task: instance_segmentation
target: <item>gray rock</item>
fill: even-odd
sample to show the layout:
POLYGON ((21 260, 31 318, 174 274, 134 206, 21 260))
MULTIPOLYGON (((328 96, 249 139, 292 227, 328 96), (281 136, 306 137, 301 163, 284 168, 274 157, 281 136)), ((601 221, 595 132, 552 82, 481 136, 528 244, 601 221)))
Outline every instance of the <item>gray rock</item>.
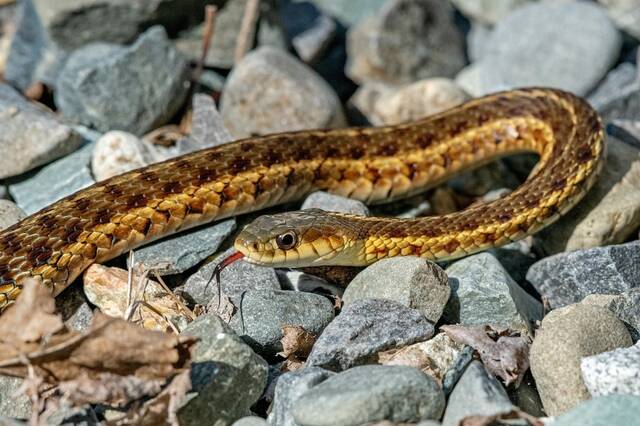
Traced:
POLYGON ((412 256, 384 259, 371 265, 358 274, 349 284, 344 293, 343 298, 344 306, 348 306, 356 300, 371 298, 392 300, 419 311, 431 322, 437 323, 449 298, 450 292, 447 275, 439 266, 432 262, 412 256))
POLYGON ((331 377, 304 393, 294 404, 292 412, 296 422, 305 426, 355 425, 384 420, 395 422, 415 422, 422 420, 440 418, 445 406, 445 398, 443 392, 433 379, 413 367, 371 365, 355 367, 331 377))
POLYGON ((429 339, 434 333, 434 326, 425 319, 423 315, 417 311, 406 307, 394 301, 377 299, 364 299, 355 301, 344 309, 325 329, 316 342, 307 360, 307 365, 313 365, 337 371, 374 361, 378 352, 385 350, 404 346, 429 339))
POLYGON ((453 9, 448 2, 433 0, 389 0, 377 15, 367 18, 349 30, 347 37, 347 47, 348 59, 346 69, 347 75, 359 84, 368 81, 380 81, 392 84, 404 84, 431 77, 453 77, 464 65, 464 38, 453 22, 453 9))
POLYGON ((339 212, 365 216, 369 216, 370 212, 366 205, 360 201, 321 191, 319 191, 311 194, 306 198, 301 207, 301 209, 321 209, 327 211, 339 212))
POLYGON ((484 53, 484 49, 491 33, 491 27, 477 23, 472 23, 471 27, 466 37, 467 51, 469 58, 472 63, 480 60, 484 53))
POLYGON ((314 335, 318 336, 334 317, 334 311, 332 303, 325 297, 317 294, 277 290, 248 290, 243 296, 239 310, 232 319, 230 325, 240 337, 258 353, 266 357, 273 357, 283 350, 281 340, 283 336, 282 326, 287 325, 301 326, 307 331, 314 335))
POLYGON ((240 138, 252 135, 313 128, 341 127, 346 124, 340 101, 332 89, 320 76, 286 52, 266 46, 255 50, 246 55, 241 62, 236 65, 228 78, 221 100, 221 113, 226 126, 234 137, 240 138))
POLYGON ((593 107, 599 110, 608 103, 619 97, 621 92, 623 93, 635 83, 638 78, 638 74, 636 66, 631 63, 626 62, 619 65, 614 69, 610 71, 594 91, 589 95, 588 100, 593 107))
POLYGON ((474 360, 475 351, 471 346, 466 346, 455 359, 453 363, 446 373, 442 381, 442 385, 445 395, 450 395, 458 382, 466 370, 468 365, 474 360))
POLYGON ((140 135, 167 122, 182 104, 187 92, 186 75, 187 68, 185 59, 171 45, 163 28, 153 27, 142 34, 136 42, 126 47, 114 45, 92 44, 75 51, 70 57, 59 77, 55 99, 56 104, 65 116, 103 131, 118 129, 140 135))
POLYGON ((23 382, 22 378, 18 378, 7 376, 0 376, 0 416, 3 416, 22 419, 29 419, 31 411, 31 403, 29 398, 23 393, 18 393, 18 390, 21 386, 23 382))
POLYGON ((599 3, 606 7, 610 17, 619 29, 624 31, 637 39, 640 39, 640 30, 638 29, 640 25, 640 10, 638 10, 636 0, 598 0, 599 3))
POLYGON ((22 219, 26 217, 26 215, 16 204, 9 200, 0 199, 0 230, 7 228, 16 223, 22 219))
POLYGON ((498 22, 486 44, 481 61, 474 65, 479 88, 470 92, 477 95, 520 86, 553 86, 585 96, 605 75, 618 58, 621 45, 621 36, 603 9, 591 3, 573 1, 569 2, 535 2, 516 9, 498 22))
POLYGON ((625 395, 611 395, 604 397, 598 397, 587 401, 558 417, 548 425, 551 426, 622 426, 631 425, 637 422, 637 414, 640 410, 640 398, 635 396, 625 395))
POLYGON ((292 414, 291 410, 297 400, 307 391, 330 377, 334 376, 336 373, 317 367, 306 367, 301 369, 286 373, 280 376, 277 380, 272 408, 268 418, 270 424, 281 426, 297 426, 292 414))
POLYGON ((506 392, 501 384, 494 377, 490 375, 479 361, 473 361, 467 368, 450 395, 442 423, 443 426, 457 426, 461 420, 465 417, 473 415, 483 415, 488 416, 511 411, 514 407, 510 401, 506 392))
POLYGON ((456 262, 446 269, 451 289, 451 295, 443 316, 447 323, 458 323, 466 325, 481 325, 490 324, 495 326, 506 327, 532 335, 532 326, 534 322, 542 318, 542 305, 517 285, 492 254, 486 253, 479 253, 456 262))
POLYGON ((162 24, 172 28, 178 28, 186 23, 193 20, 193 16, 200 14, 207 2, 202 0, 111 0, 107 1, 99 0, 81 0, 63 1, 33 0, 37 11, 48 34, 55 42, 66 49, 74 49, 92 42, 129 43, 144 29, 156 24, 162 24))
POLYGON ((167 275, 181 273, 196 265, 218 250, 220 246, 233 232, 236 228, 236 222, 235 217, 221 222, 191 230, 160 240, 135 251, 135 264, 143 265, 145 269, 152 270, 161 275, 167 275))
POLYGON ((454 6, 470 19, 485 24, 491 25, 495 24, 508 15, 508 13, 531 1, 529 0, 503 0, 499 1, 491 0, 452 0, 454 6))
MULTIPOLYGON (((358 22, 367 16, 373 14, 383 6, 386 0, 351 0, 346 2, 342 0, 313 0, 312 2, 320 9, 341 21, 345 26, 349 26, 358 22)), ((305 2, 309 0, 294 0, 294 2, 305 2)))
POLYGON ((88 329, 93 319, 93 311, 86 298, 82 286, 78 285, 71 285, 66 289, 55 299, 57 312, 61 314, 68 328, 79 331, 83 331, 88 329))
POLYGON ((208 314, 199 317, 184 330, 182 335, 192 336, 200 338, 195 350, 191 367, 192 392, 180 403, 177 415, 180 425, 195 425, 202 424, 203 419, 207 419, 207 424, 220 426, 229 424, 247 414, 250 407, 258 400, 267 383, 267 362, 257 355, 217 316, 208 314))
POLYGON ((580 365, 584 382, 589 392, 593 396, 601 396, 613 394, 622 394, 640 396, 640 344, 628 348, 619 349, 583 358, 580 365))
POLYGON ((537 258, 532 251, 533 240, 530 236, 526 238, 506 245, 498 248, 489 249, 487 252, 495 256, 496 258, 508 273, 517 283, 521 284, 526 281, 526 274, 531 265, 537 261, 537 258))
POLYGON ((640 242, 636 241, 630 243, 557 254, 543 259, 532 265, 527 274, 527 279, 548 302, 551 308, 556 308, 580 301, 589 294, 618 294, 640 285, 640 242))
MULTIPOLYGON (((271 268, 254 265, 248 262, 238 261, 225 268, 220 275, 221 290, 222 294, 227 295, 236 306, 240 306, 242 294, 248 290, 280 290, 280 285, 275 270, 271 268)), ((218 263, 236 251, 232 247, 211 261, 202 266, 198 271, 189 277, 184 285, 176 288, 177 292, 181 293, 195 303, 206 305, 219 294, 213 275, 214 270, 218 263)))
POLYGON ((88 144, 77 151, 44 167, 25 179, 9 185, 9 192, 19 207, 27 214, 32 214, 60 199, 95 183, 90 170, 90 162, 94 144, 88 144))
POLYGON ((616 314, 619 319, 623 321, 629 330, 634 341, 640 340, 640 288, 637 287, 621 293, 620 295, 612 300, 609 309, 616 314))
POLYGON ((63 123, 50 111, 43 107, 27 101, 10 86, 0 83, 0 144, 3 150, 3 154, 0 158, 0 179, 21 174, 36 167, 73 152, 82 144, 82 137, 71 128, 63 123))
POLYGON ((268 426, 269 423, 264 419, 260 417, 254 416, 248 416, 240 419, 236 421, 231 425, 234 426, 268 426))
POLYGON ((152 163, 160 161, 162 159, 156 146, 137 137, 133 134, 121 131, 109 131, 103 135, 96 141, 92 155, 91 166, 94 177, 97 181, 101 181, 137 168, 143 167, 152 163))
POLYGON ((198 94, 193 97, 193 113, 190 138, 191 146, 186 150, 182 150, 180 154, 185 154, 196 150, 219 145, 232 141, 234 139, 229 132, 224 126, 222 118, 216 107, 215 103, 212 97, 204 94, 198 94))
MULTIPOLYGON (((245 9, 248 2, 247 0, 229 0, 220 4, 216 15, 214 29, 208 51, 204 61, 205 66, 218 68, 229 69, 233 67, 235 60, 235 53, 236 43, 241 29, 245 9)), ((174 45, 193 62, 199 61, 202 53, 202 42, 205 25, 201 24, 180 34, 174 45)), ((248 39, 253 40, 257 25, 254 21, 249 29, 248 39)))
POLYGON ((629 347, 632 343, 631 338, 623 323, 605 308, 579 303, 551 311, 543 320, 530 349, 530 361, 531 371, 535 379, 540 396, 547 414, 555 416, 591 397, 581 377, 580 364, 582 358, 623 347, 629 347))

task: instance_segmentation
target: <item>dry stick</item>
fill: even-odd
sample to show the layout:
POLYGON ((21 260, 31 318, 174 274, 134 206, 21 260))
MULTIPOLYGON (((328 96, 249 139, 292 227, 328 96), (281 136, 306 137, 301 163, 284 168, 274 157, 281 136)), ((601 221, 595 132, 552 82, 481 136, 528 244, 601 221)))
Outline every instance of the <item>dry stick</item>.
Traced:
POLYGON ((253 29, 258 19, 260 2, 259 0, 247 0, 239 33, 236 42, 234 57, 234 63, 237 64, 246 54, 250 47, 250 43, 253 41, 254 33, 253 29))
POLYGON ((194 81, 194 93, 197 90, 200 83, 201 76, 204 69, 204 65, 210 46, 215 26, 215 20, 217 13, 217 7, 213 5, 207 5, 205 8, 205 17, 204 30, 203 34, 201 56, 192 77, 194 81))

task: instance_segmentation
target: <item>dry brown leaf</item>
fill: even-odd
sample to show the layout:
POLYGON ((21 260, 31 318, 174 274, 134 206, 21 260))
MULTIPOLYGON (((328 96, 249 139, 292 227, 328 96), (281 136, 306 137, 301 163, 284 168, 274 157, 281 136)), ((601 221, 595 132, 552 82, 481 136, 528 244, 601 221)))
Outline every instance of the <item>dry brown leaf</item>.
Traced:
POLYGON ((317 337, 298 325, 284 325, 281 327, 283 334, 281 341, 284 350, 278 354, 289 359, 293 357, 300 359, 306 359, 311 351, 317 337))
POLYGON ((441 380, 440 375, 427 354, 415 346, 413 345, 398 349, 394 349, 378 353, 378 363, 385 365, 391 365, 410 366, 418 369, 437 380, 441 385, 441 380))
POLYGON ((55 314, 55 302, 48 289, 38 281, 30 279, 25 282, 24 287, 19 299, 19 303, 16 303, 2 315, 2 321, 0 321, 0 347, 4 344, 13 344, 18 345, 24 342, 35 342, 46 336, 57 333, 64 329, 64 324, 60 316, 55 314))
POLYGON ((477 326, 445 325, 440 328, 455 341, 466 344, 472 347, 478 352, 483 363, 490 373, 502 379, 507 386, 514 382, 518 386, 529 367, 529 340, 518 333, 507 329, 501 330, 494 329, 490 326, 477 326))
POLYGON ((95 378, 90 378, 84 371, 79 377, 73 380, 61 382, 58 386, 58 389, 61 394, 62 398, 71 402, 76 406, 80 406, 86 404, 103 404, 116 407, 124 406, 138 399, 158 394, 166 383, 166 379, 142 379, 135 376, 124 376, 108 373, 101 373, 95 378))
POLYGON ((237 310, 236 306, 233 303, 229 297, 223 294, 220 294, 220 297, 214 297, 206 308, 205 312, 209 313, 213 313, 222 319, 225 323, 229 323, 237 310))
POLYGON ((544 423, 537 418, 529 414, 518 409, 514 409, 514 410, 504 413, 489 416, 479 415, 468 416, 464 418, 459 422, 459 426, 497 426, 511 424, 502 422, 504 420, 508 421, 510 420, 521 419, 526 421, 531 426, 544 426, 544 423))

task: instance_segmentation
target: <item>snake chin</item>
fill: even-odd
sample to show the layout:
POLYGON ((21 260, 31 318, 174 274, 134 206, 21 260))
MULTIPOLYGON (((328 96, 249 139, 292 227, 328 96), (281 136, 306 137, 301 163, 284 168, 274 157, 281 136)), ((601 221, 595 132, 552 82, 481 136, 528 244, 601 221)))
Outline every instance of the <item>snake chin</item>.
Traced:
POLYGON ((347 221, 347 216, 335 213, 326 212, 318 209, 309 209, 300 211, 261 216, 248 225, 240 232, 235 241, 235 249, 242 253, 246 261, 255 264, 277 267, 299 267, 353 264, 354 253, 358 251, 354 236, 349 232, 350 226, 339 226, 341 221, 347 221))

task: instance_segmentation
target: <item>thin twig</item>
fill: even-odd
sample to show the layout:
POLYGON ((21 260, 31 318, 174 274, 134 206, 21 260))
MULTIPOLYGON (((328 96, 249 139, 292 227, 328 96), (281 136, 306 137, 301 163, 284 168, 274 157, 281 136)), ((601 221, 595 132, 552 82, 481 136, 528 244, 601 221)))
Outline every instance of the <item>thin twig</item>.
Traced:
POLYGON ((205 18, 202 45, 201 55, 193 74, 194 88, 194 92, 197 92, 198 87, 200 84, 201 76, 204 69, 204 65, 207 57, 215 27, 215 20, 217 13, 217 7, 214 5, 207 5, 205 8, 205 18))
POLYGON ((234 63, 237 64, 243 58, 250 48, 253 41, 255 25, 259 16, 259 12, 260 0, 247 0, 239 33, 236 42, 234 57, 234 63))

